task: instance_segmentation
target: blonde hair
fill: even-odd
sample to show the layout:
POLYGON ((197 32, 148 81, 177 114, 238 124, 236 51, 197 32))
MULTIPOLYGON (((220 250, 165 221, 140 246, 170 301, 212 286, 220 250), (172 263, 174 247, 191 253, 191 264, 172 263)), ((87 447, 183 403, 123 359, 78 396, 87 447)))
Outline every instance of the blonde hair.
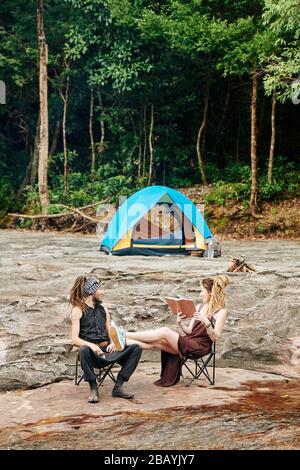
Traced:
POLYGON ((213 316, 215 312, 218 308, 225 308, 225 298, 224 289, 229 285, 230 281, 229 277, 226 275, 221 275, 211 278, 206 278, 201 281, 202 286, 210 293, 210 298, 208 308, 208 316, 213 316))

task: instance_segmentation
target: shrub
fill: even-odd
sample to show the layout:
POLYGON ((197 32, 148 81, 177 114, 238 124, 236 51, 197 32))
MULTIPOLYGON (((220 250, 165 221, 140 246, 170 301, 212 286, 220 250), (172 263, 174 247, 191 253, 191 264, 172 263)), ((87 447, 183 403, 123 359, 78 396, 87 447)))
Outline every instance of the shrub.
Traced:
POLYGON ((215 204, 225 206, 226 202, 231 199, 242 200, 249 198, 250 192, 250 187, 251 189, 250 183, 229 183, 219 182, 215 186, 210 193, 209 193, 204 197, 205 203, 210 204, 215 204))
POLYGON ((205 168, 207 179, 210 183, 216 183, 222 179, 221 171, 215 163, 211 162, 207 162, 205 166, 205 168))
POLYGON ((8 178, 4 177, 0 178, 0 212, 3 214, 7 213, 13 206, 15 201, 14 194, 14 187, 12 183, 8 178))
POLYGON ((41 210, 39 194, 37 185, 33 185, 35 186, 27 186, 24 191, 24 199, 23 206, 22 210, 27 213, 30 214, 34 215, 35 214, 39 214, 41 210))
POLYGON ((239 163, 232 163, 226 167, 222 173, 222 179, 227 182, 231 182, 235 183, 238 182, 249 183, 251 180, 251 167, 248 165, 243 164, 239 163))

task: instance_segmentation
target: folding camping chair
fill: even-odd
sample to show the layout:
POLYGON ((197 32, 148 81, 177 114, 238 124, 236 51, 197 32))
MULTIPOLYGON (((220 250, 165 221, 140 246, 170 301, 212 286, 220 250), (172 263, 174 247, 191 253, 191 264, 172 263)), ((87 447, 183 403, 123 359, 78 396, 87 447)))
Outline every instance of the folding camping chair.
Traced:
POLYGON ((192 377, 189 381, 185 378, 182 372, 181 373, 182 378, 185 386, 188 387, 196 380, 199 379, 203 373, 211 385, 215 385, 215 359, 216 349, 215 342, 213 342, 210 352, 205 356, 200 357, 189 352, 184 358, 182 364, 182 370, 184 366, 190 373, 192 377), (207 368, 212 359, 212 379, 209 372, 207 368), (194 366, 194 370, 189 366, 188 361, 192 361, 194 366))
MULTIPOLYGON (((112 369, 115 364, 116 363, 112 363, 105 366, 101 368, 95 369, 96 381, 97 379, 98 384, 98 388, 100 387, 107 376, 109 376, 111 380, 115 383, 116 383, 116 379, 112 369)), ((79 386, 84 377, 83 373, 79 371, 79 367, 81 370, 80 363, 80 355, 79 350, 78 348, 76 356, 75 371, 75 385, 79 386)))

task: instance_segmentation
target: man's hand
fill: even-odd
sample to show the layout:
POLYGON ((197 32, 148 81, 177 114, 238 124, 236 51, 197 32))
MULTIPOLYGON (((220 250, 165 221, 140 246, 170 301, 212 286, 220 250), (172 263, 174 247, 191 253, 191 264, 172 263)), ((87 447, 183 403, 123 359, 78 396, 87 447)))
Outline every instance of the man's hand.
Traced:
POLYGON ((107 346, 106 351, 109 353, 114 352, 116 351, 116 347, 115 347, 114 343, 111 343, 107 346))
POLYGON ((90 347, 95 354, 99 355, 103 355, 104 353, 100 348, 100 347, 95 344, 91 343, 90 346, 90 347))

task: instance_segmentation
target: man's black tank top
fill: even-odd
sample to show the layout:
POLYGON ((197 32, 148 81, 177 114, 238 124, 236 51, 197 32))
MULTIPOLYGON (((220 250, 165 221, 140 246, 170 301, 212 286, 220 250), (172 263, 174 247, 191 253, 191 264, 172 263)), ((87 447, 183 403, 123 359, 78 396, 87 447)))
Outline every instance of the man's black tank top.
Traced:
POLYGON ((105 341, 109 341, 109 337, 108 333, 106 329, 106 313, 101 301, 96 301, 95 308, 87 306, 85 311, 80 319, 80 328, 79 337, 84 340, 94 343, 99 343, 105 341))

